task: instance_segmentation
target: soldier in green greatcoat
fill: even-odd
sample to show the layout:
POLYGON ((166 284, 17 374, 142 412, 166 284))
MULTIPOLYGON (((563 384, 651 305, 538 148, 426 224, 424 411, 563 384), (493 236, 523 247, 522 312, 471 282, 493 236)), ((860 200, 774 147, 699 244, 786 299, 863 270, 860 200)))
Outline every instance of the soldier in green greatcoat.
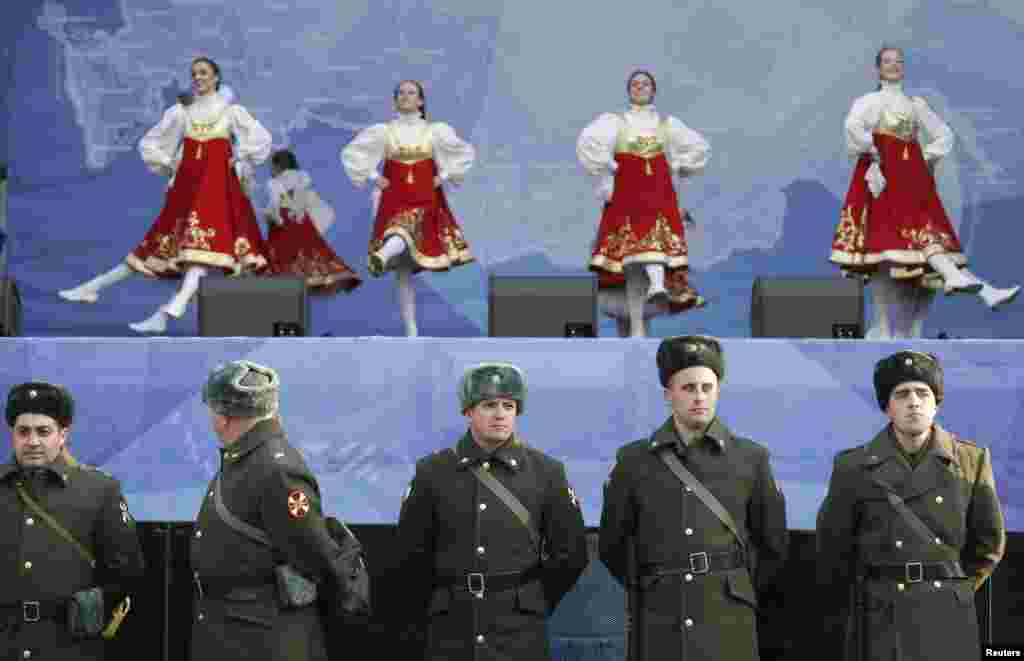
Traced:
POLYGON ((68 460, 65 447, 74 417, 74 399, 64 387, 44 382, 28 382, 11 388, 6 403, 6 420, 11 432, 13 458, 0 466, 0 592, 0 659, 103 660, 105 638, 112 638, 131 607, 131 598, 144 574, 144 561, 135 525, 117 480, 91 466, 68 460))
POLYGON ((1006 539, 1004 521, 993 478, 991 452, 942 428, 934 419, 944 397, 943 371, 936 355, 903 350, 878 362, 873 376, 877 400, 890 422, 869 442, 837 454, 828 490, 817 519, 818 577, 827 638, 846 648, 842 657, 849 661, 924 661, 979 658, 981 648, 973 596, 1004 555, 1006 539))
POLYGON ((683 661, 753 661, 759 659, 758 608, 768 602, 777 607, 781 598, 778 582, 789 549, 784 496, 774 480, 767 447, 731 432, 715 413, 726 368, 721 345, 716 339, 699 335, 664 339, 656 354, 659 377, 672 414, 651 436, 621 447, 606 486, 599 537, 601 558, 613 576, 633 594, 630 661, 664 660, 683 661))

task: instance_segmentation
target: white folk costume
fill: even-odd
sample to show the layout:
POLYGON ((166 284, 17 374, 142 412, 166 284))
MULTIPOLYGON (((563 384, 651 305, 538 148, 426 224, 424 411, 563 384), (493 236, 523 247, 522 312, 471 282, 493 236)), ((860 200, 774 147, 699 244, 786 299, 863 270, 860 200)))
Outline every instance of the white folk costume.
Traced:
POLYGON ((181 317, 208 267, 218 268, 231 275, 261 271, 268 265, 264 245, 254 210, 240 180, 250 177, 254 167, 267 159, 271 146, 271 134, 243 108, 232 103, 233 95, 226 87, 220 91, 195 97, 190 105, 176 104, 167 110, 158 124, 140 139, 139 150, 145 165, 154 173, 171 178, 162 210, 142 240, 121 265, 73 289, 60 292, 62 299, 79 302, 95 302, 99 291, 135 272, 151 277, 183 278, 182 287, 173 299, 145 321, 131 326, 137 332, 160 333, 166 331, 166 316, 181 317))
POLYGON ((269 228, 266 241, 271 273, 279 275, 296 275, 304 278, 308 288, 315 293, 334 293, 338 291, 350 291, 361 284, 361 279, 331 248, 323 238, 323 234, 334 223, 335 211, 311 188, 311 179, 307 172, 300 170, 285 170, 266 182, 271 205, 265 213, 269 228))
POLYGON ((830 260, 846 273, 871 278, 876 310, 875 326, 868 332, 871 339, 918 337, 934 291, 979 293, 989 307, 996 307, 1015 297, 1020 288, 996 289, 963 267, 968 264, 955 230, 946 213, 937 193, 933 171, 937 163, 951 152, 955 138, 950 128, 933 112, 922 97, 907 97, 900 82, 883 81, 879 90, 856 99, 844 124, 849 155, 857 161, 832 244, 830 260))
POLYGON ((474 162, 475 149, 459 137, 448 124, 427 121, 417 112, 401 114, 391 122, 372 125, 359 132, 341 152, 342 165, 355 186, 361 188, 383 176, 390 184, 382 190, 376 185, 372 192, 375 221, 368 248, 370 273, 377 276, 393 268, 398 274, 400 308, 408 336, 417 335, 414 310, 414 299, 410 275, 423 270, 444 271, 474 261, 461 229, 450 209, 443 188, 445 184, 459 185, 474 162), (435 184, 435 177, 439 178, 442 185, 435 184))
POLYGON ((709 158, 710 146, 703 137, 674 117, 660 115, 652 105, 634 106, 622 113, 604 113, 582 131, 577 143, 577 155, 584 169, 597 180, 597 194, 604 206, 589 266, 599 274, 599 286, 602 290, 625 289, 625 297, 634 336, 644 335, 643 308, 648 299, 667 313, 677 313, 706 303, 688 283, 688 248, 673 177, 685 178, 702 172, 709 158))

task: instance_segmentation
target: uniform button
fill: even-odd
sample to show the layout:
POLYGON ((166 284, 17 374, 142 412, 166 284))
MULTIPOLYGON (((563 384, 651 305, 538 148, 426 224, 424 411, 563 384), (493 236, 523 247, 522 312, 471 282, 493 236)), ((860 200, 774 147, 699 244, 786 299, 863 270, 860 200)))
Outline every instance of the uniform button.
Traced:
POLYGON ((692 528, 686 528, 684 532, 687 536, 693 535, 693 531, 694 532, 692 528))
POLYGON ((203 621, 205 619, 205 615, 203 613, 199 613, 197 617, 197 618, 199 621, 203 621))
POLYGON ((208 496, 212 498, 215 492, 211 491, 209 493, 208 491, 208 496))
POLYGON ((195 537, 197 538, 201 538, 202 536, 202 532, 201 530, 197 530, 195 533, 195 537))
POLYGON ((476 552, 478 556, 483 556, 485 553, 485 549, 483 546, 479 546, 476 548, 476 552))
POLYGON ((898 583, 896 587, 897 587, 897 590, 901 592, 905 590, 905 584, 903 583, 898 583))
POLYGON ((517 460, 513 458, 509 460, 509 463, 514 469, 517 465, 517 460))
POLYGON ((693 579, 693 575, 689 573, 688 573, 684 575, 684 580, 687 582, 691 582, 693 579))
POLYGON ((195 579, 199 579, 199 572, 194 570, 193 575, 195 579))
POLYGON ((26 561, 24 564, 24 568, 27 570, 29 570, 31 569, 33 565, 31 561, 26 561))
POLYGON ((487 507, 486 503, 480 503, 478 507, 480 511, 483 511, 487 509, 487 507))
POLYGON ((481 634, 480 634, 476 636, 476 642, 479 644, 483 644, 485 641, 485 637, 481 634))
POLYGON ((24 649, 22 656, 26 659, 31 658, 32 654, 30 650, 26 649, 25 651, 24 649))
POLYGON ((688 486, 685 487, 685 491, 686 493, 690 493, 692 492, 692 488, 688 486))
POLYGON ((934 580, 933 586, 936 588, 941 588, 942 585, 941 581, 936 580, 935 582, 934 580))
POLYGON ((32 517, 28 517, 27 519, 26 517, 26 525, 30 526, 34 525, 34 520, 32 517))
POLYGON ((941 544, 942 542, 940 538, 938 537, 936 537, 934 541, 935 541, 936 544, 941 544))
POLYGON ((690 628, 688 627, 692 627, 694 623, 692 619, 688 618, 687 617, 684 621, 684 626, 690 628))
POLYGON ((935 501, 935 502, 939 504, 943 503, 943 499, 944 500, 942 496, 936 496, 935 501))
POLYGON ((897 540, 895 543, 895 545, 897 549, 902 548, 903 544, 903 541, 901 540, 897 540))
POLYGON ((485 470, 489 470, 490 466, 489 462, 485 462, 487 461, 483 462, 482 467, 485 470))

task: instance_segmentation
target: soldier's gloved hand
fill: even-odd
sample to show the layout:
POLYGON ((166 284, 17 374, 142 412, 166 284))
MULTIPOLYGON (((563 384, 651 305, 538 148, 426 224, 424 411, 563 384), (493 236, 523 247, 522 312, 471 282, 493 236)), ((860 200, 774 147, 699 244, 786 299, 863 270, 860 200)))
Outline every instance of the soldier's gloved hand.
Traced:
POLYGON ((69 633, 76 638, 89 638, 99 636, 105 626, 105 619, 104 594, 101 588, 95 587, 89 589, 76 592, 70 597, 67 606, 67 625, 69 633))

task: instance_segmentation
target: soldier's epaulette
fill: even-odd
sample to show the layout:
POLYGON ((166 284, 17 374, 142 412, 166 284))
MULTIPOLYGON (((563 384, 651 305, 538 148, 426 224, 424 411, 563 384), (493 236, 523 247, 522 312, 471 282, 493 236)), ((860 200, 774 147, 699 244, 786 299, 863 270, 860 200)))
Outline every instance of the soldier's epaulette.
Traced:
POLYGON ((836 464, 857 459, 858 455, 862 455, 867 446, 863 445, 861 446, 857 446, 839 451, 834 458, 834 463, 836 464))
POLYGON ((85 471, 96 473, 110 479, 115 479, 113 475, 106 471, 96 466, 83 463, 78 463, 76 467, 80 470, 85 471))
POLYGON ((442 465, 446 460, 452 460, 456 459, 455 451, 451 448, 443 448, 422 457, 416 462, 418 468, 420 467, 427 468, 434 465, 442 465))
POLYGON ((956 435, 952 435, 955 442, 963 444, 968 445, 981 449, 981 446, 980 446, 972 440, 966 439, 956 435))

